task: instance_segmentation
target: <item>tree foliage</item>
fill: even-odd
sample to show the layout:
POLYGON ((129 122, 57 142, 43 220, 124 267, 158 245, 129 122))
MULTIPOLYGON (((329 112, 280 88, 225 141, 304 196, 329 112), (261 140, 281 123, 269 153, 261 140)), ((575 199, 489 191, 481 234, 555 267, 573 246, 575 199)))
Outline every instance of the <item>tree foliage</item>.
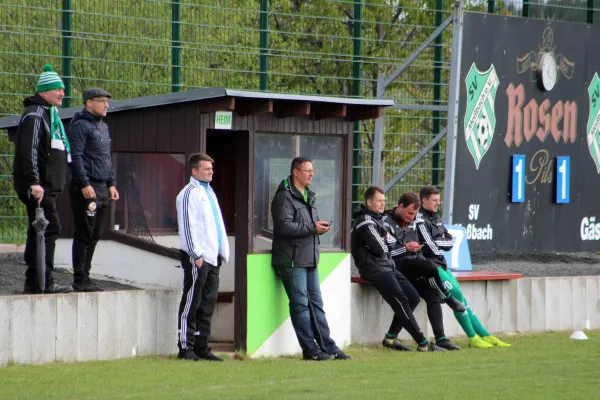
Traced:
MULTIPOLYGON (((0 115, 21 113, 23 97, 32 93, 43 65, 51 62, 62 76, 63 36, 69 37, 72 44, 72 105, 80 104, 80 94, 86 87, 101 86, 110 91, 116 100, 172 92, 173 4, 170 0, 97 0, 73 1, 71 32, 63 32, 62 0, 5 0, 0 6, 0 35, 3 45, 0 51, 0 115)), ((268 11, 268 87, 269 91, 342 96, 352 96, 355 65, 360 64, 360 95, 375 98, 378 74, 390 75, 435 29, 437 12, 442 20, 449 16, 453 2, 429 0, 363 0, 361 20, 355 14, 355 0, 271 0, 268 11), (355 25, 360 22, 360 54, 355 54, 355 25)), ((253 0, 180 0, 181 58, 181 90, 217 86, 250 90, 259 90, 260 28, 260 2, 253 0)), ((435 133, 432 112, 404 112, 386 111, 383 163, 386 182, 406 165, 435 133)), ((432 104, 434 93, 434 52, 430 45, 383 94, 400 103, 432 104)), ((550 0, 543 3, 531 3, 532 17, 584 22, 586 17, 586 0, 550 0)), ((370 121, 361 124, 360 145, 361 163, 359 183, 370 183, 374 123, 370 121)), ((442 39, 442 76, 441 105, 447 102, 451 33, 448 29, 442 39)), ((432 156, 428 155, 407 178, 407 188, 429 182, 432 156)), ((523 3, 496 1, 496 13, 520 16, 523 3)), ((467 0, 466 9, 482 12, 487 10, 487 1, 467 0)))

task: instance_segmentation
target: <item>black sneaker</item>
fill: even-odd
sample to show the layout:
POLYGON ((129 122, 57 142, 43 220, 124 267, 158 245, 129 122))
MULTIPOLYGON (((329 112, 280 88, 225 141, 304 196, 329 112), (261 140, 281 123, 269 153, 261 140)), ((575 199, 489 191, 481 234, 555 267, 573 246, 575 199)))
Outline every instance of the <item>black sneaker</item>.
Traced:
POLYGON ((59 285, 54 283, 45 287, 44 293, 50 294, 65 293, 69 293, 73 291, 73 289, 71 286, 67 286, 59 285))
POLYGON ((224 361, 220 357, 216 356, 212 351, 210 347, 207 348, 203 350, 197 350, 195 353, 199 359, 207 360, 212 361, 224 361))
POLYGON ((194 352, 192 349, 188 348, 179 351, 177 358, 177 359, 184 360, 195 361, 199 361, 200 359, 194 352))
POLYGON ((444 348, 440 347, 431 342, 429 342, 421 346, 420 344, 417 348, 418 353, 419 352, 424 352, 443 351, 448 351, 444 348))
POLYGON ((85 281, 81 282, 74 282, 73 285, 73 290, 77 291, 78 292, 99 292, 104 291, 103 289, 98 286, 95 282, 90 279, 86 279, 85 281))
POLYGON ((344 353, 340 350, 336 351, 338 352, 330 353, 330 355, 334 357, 334 360, 351 360, 352 358, 352 357, 344 353))
POLYGON ((449 298, 445 299, 445 303, 455 312, 464 312, 466 309, 465 304, 461 302, 452 297, 447 297, 449 298))
POLYGON ((41 294, 42 292, 37 284, 31 284, 25 283, 23 293, 26 294, 41 294))
POLYGON ((449 340, 448 339, 444 339, 436 342, 435 345, 444 349, 452 351, 453 350, 461 350, 461 348, 453 343, 449 340))
POLYGON ((413 350, 409 347, 403 344, 396 338, 387 338, 387 337, 383 339, 382 344, 384 347, 399 351, 411 351, 413 350))
POLYGON ((320 351, 313 356, 304 355, 303 358, 304 360, 317 361, 327 361, 332 360, 335 358, 334 356, 321 351, 320 351))

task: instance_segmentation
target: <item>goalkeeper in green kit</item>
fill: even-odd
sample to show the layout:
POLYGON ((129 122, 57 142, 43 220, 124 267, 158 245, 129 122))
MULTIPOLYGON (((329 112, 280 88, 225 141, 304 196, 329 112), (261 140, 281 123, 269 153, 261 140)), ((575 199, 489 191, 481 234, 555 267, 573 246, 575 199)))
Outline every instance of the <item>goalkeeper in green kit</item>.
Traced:
POLYGON ((440 192, 435 186, 427 185, 420 190, 421 207, 416 218, 421 219, 425 222, 419 225, 419 237, 423 246, 421 250, 426 258, 437 264, 440 277, 445 287, 450 291, 450 295, 466 306, 466 311, 453 313, 469 339, 469 347, 477 348, 506 347, 510 346, 489 333, 473 312, 462 292, 458 282, 450 270, 448 270, 444 256, 444 252, 450 250, 453 245, 452 237, 445 227, 440 217, 436 214, 440 203, 440 192))

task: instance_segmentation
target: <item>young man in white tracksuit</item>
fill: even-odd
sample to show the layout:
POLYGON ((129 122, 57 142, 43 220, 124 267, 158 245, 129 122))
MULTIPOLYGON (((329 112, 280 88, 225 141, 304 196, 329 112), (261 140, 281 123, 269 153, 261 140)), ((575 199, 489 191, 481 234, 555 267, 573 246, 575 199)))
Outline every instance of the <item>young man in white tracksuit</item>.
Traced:
POLYGON ((179 350, 178 359, 197 361, 203 359, 213 361, 223 361, 213 353, 208 345, 211 328, 211 321, 218 295, 219 273, 222 263, 227 263, 229 258, 229 247, 223 219, 216 195, 210 185, 212 179, 214 159, 203 153, 196 153, 191 156, 188 162, 191 173, 190 183, 185 186, 178 195, 176 202, 180 243, 180 252, 181 262, 184 273, 184 287, 178 315, 178 325, 179 333, 178 344, 179 350))

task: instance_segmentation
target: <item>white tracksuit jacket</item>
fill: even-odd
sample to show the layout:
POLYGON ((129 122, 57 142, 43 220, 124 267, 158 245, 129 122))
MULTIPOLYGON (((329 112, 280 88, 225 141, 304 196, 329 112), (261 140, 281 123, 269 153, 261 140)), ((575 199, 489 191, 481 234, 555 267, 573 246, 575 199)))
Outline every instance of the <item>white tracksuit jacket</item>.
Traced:
POLYGON ((218 201, 214 192, 210 186, 206 187, 191 176, 190 183, 183 188, 177 197, 176 202, 178 225, 181 249, 189 254, 193 260, 203 257, 208 263, 217 266, 219 254, 224 264, 229 262, 229 246, 222 215, 218 201), (218 217, 221 223, 222 235, 221 248, 218 248, 218 240, 217 225, 210 202, 209 197, 210 195, 217 206, 218 217))

